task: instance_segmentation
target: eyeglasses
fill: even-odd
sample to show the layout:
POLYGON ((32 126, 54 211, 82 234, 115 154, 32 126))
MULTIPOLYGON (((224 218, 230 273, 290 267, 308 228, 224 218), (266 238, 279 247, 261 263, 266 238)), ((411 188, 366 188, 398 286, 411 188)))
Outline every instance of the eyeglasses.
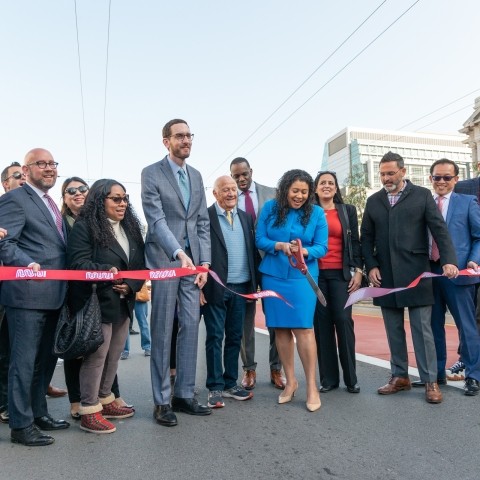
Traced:
POLYGON ((455 176, 447 175, 432 175, 432 177, 431 177, 433 181, 438 182, 442 180, 442 179, 447 182, 450 182, 453 178, 454 180, 455 176))
POLYGON ((326 174, 330 174, 336 176, 336 172, 334 171, 324 170, 326 171, 320 171, 316 174, 319 176, 326 174))
POLYGON ((106 198, 111 200, 116 204, 118 205, 123 202, 124 203, 128 205, 129 203, 129 195, 126 195, 122 197, 118 196, 117 197, 107 196, 106 198))
POLYGON ((16 171, 11 175, 5 179, 5 181, 8 180, 13 177, 14 179, 18 180, 24 177, 24 174, 21 172, 16 171))
POLYGON ((58 162, 54 162, 52 161, 48 162, 44 161, 37 161, 26 165, 29 166, 35 165, 40 169, 45 169, 47 166, 52 169, 56 169, 58 165, 58 162))
POLYGON ((194 136, 195 135, 190 133, 184 134, 179 133, 175 134, 169 135, 169 137, 173 137, 177 140, 181 142, 183 142, 185 138, 189 141, 193 141, 194 136))
POLYGON ((89 188, 87 186, 83 185, 82 185, 78 187, 70 187, 65 189, 64 193, 67 193, 72 196, 76 194, 77 192, 77 191, 82 194, 88 192, 89 188))
POLYGON ((396 175, 401 169, 400 169, 395 172, 379 172, 379 176, 382 178, 387 177, 392 177, 396 175))

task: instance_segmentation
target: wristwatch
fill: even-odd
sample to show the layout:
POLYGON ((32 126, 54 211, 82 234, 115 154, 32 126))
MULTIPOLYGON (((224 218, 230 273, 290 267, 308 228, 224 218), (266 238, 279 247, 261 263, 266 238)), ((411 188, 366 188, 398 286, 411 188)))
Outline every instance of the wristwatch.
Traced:
POLYGON ((356 267, 355 267, 354 271, 356 272, 354 273, 359 273, 363 274, 363 269, 356 267))

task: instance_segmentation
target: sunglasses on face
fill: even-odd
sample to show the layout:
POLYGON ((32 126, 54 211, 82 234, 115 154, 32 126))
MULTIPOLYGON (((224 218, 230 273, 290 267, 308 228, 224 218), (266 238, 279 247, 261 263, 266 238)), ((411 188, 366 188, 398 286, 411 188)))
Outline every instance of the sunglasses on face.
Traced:
POLYGON ((78 192, 77 191, 82 194, 86 193, 89 189, 87 186, 83 185, 82 186, 76 187, 72 187, 66 188, 64 193, 68 193, 68 194, 73 196, 74 195, 78 192))
POLYGON ((106 198, 111 200, 116 204, 118 205, 123 202, 124 203, 128 205, 129 203, 129 195, 126 195, 122 197, 118 196, 118 197, 107 196, 106 198))
POLYGON ((456 176, 446 175, 433 175, 432 177, 433 181, 438 182, 442 180, 442 179, 447 182, 450 182, 456 176))
POLYGON ((22 172, 17 171, 13 173, 13 174, 6 178, 6 180, 7 180, 13 177, 13 178, 17 180, 21 179, 24 175, 22 172))

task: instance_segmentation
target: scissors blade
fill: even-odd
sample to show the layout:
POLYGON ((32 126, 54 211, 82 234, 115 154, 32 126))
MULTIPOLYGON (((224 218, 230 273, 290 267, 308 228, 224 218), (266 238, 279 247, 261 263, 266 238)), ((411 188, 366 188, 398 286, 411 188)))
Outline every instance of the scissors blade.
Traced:
POLYGON ((307 270, 305 273, 307 279, 310 285, 314 291, 318 299, 323 306, 327 305, 326 299, 324 295, 311 275, 307 270))

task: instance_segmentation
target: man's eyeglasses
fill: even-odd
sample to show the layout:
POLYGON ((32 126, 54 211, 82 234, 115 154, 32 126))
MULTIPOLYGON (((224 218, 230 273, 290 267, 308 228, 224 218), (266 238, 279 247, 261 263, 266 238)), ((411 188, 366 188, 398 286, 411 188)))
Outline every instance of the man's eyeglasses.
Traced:
POLYGON ((129 195, 126 195, 122 197, 118 196, 117 197, 107 196, 106 198, 111 200, 116 204, 118 205, 123 202, 124 203, 128 205, 129 203, 129 195))
POLYGON ((455 176, 447 175, 432 175, 432 177, 433 181, 438 182, 442 180, 442 179, 447 182, 450 182, 453 178, 454 180, 455 176))
POLYGON ((387 177, 392 177, 396 175, 401 169, 400 169, 395 172, 379 172, 379 176, 382 178, 387 177))
POLYGON ((177 140, 181 142, 183 142, 185 138, 189 141, 193 141, 194 135, 195 134, 188 133, 184 134, 179 133, 175 134, 169 135, 169 137, 173 137, 177 140))
POLYGON ((52 169, 56 169, 58 165, 58 162, 54 162, 52 161, 48 162, 44 161, 36 161, 26 165, 29 166, 35 165, 40 169, 45 169, 47 166, 52 169))
POLYGON ((90 189, 86 186, 84 185, 77 187, 72 187, 66 188, 64 193, 67 193, 72 196, 76 194, 77 192, 77 191, 82 194, 86 193, 90 189))
POLYGON ((13 177, 15 180, 19 180, 24 177, 24 174, 21 172, 17 171, 5 179, 5 181, 8 180, 13 177))

